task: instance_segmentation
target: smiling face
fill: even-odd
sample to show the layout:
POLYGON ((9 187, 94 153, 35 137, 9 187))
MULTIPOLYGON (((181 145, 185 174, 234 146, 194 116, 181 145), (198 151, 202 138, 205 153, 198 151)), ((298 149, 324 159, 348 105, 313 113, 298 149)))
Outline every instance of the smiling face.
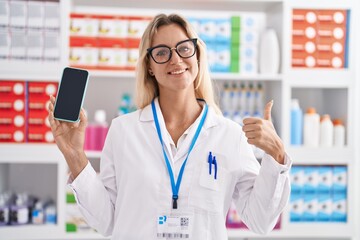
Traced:
MULTIPOLYGON (((196 54, 191 57, 187 58, 181 58, 174 49, 172 53, 171 59, 167 62, 162 64, 155 63, 154 59, 150 58, 150 66, 149 70, 155 77, 157 81, 159 86, 159 90, 160 94, 165 92, 194 91, 193 83, 199 71, 198 66, 196 54)), ((158 30, 153 39, 153 43, 151 47, 160 46, 158 45, 167 46, 171 48, 175 48, 179 42, 189 39, 184 30, 179 26, 175 24, 171 24, 169 25, 161 26, 158 30)))

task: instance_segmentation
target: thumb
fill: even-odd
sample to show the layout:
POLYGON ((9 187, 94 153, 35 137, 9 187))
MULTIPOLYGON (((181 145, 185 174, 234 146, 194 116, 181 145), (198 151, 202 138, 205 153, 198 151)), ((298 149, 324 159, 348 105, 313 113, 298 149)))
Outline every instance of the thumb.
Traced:
POLYGON ((273 104, 273 100, 272 100, 268 102, 265 107, 264 112, 264 119, 267 120, 271 121, 271 111, 273 104))

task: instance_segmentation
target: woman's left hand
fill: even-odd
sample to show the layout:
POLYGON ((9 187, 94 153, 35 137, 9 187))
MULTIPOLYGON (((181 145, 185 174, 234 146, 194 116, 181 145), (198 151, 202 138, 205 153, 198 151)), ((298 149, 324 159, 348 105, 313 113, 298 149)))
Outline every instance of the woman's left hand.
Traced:
POLYGON ((285 163, 284 162, 285 151, 282 141, 276 132, 273 124, 271 120, 271 110, 273 105, 273 101, 271 101, 266 104, 264 111, 264 119, 260 118, 250 117, 243 120, 244 125, 243 126, 243 130, 245 134, 248 139, 247 142, 263 150, 268 154, 272 156, 275 160, 281 164, 285 163))

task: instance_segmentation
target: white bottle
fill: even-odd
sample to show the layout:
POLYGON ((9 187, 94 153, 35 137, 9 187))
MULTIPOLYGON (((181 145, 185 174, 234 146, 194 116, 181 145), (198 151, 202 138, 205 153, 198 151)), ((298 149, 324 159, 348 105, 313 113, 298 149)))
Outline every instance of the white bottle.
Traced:
POLYGON ((280 50, 278 38, 274 29, 266 29, 264 33, 262 33, 260 41, 260 62, 259 66, 260 70, 260 73, 269 74, 274 74, 278 73, 280 64, 280 50))
POLYGON ((330 115, 326 114, 321 117, 320 126, 320 146, 323 147, 329 147, 333 146, 333 135, 334 129, 333 124, 331 120, 330 115))
POLYGON ((341 119, 334 119, 333 123, 334 127, 334 146, 337 147, 344 147, 345 145, 345 128, 343 124, 341 119))
POLYGON ((316 109, 314 108, 309 108, 304 116, 304 135, 303 133, 304 140, 304 146, 309 147, 318 147, 319 145, 320 125, 320 118, 319 114, 316 113, 316 109))

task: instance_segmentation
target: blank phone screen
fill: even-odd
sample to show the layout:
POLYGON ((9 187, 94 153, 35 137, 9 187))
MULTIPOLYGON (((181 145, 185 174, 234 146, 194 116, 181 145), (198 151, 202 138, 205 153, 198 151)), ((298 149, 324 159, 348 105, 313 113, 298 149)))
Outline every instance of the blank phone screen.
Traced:
POLYGON ((56 119, 74 122, 79 119, 79 115, 82 105, 87 84, 88 76, 88 72, 85 70, 69 68, 65 68, 62 77, 56 100, 54 112, 54 116, 56 119))

